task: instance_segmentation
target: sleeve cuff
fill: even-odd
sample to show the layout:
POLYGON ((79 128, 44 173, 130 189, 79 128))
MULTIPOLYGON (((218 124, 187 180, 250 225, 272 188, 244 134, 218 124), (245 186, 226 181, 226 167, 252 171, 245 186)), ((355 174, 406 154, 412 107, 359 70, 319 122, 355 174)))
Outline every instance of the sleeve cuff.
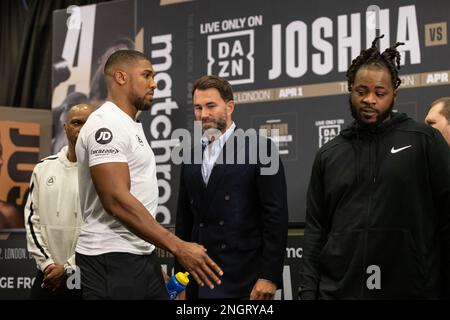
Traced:
POLYGON ((67 263, 71 265, 72 267, 76 265, 75 256, 76 255, 72 255, 67 261, 67 263))
POLYGON ((48 259, 46 260, 42 263, 39 265, 40 270, 43 272, 44 272, 45 268, 49 265, 54 263, 55 262, 51 259, 48 259))

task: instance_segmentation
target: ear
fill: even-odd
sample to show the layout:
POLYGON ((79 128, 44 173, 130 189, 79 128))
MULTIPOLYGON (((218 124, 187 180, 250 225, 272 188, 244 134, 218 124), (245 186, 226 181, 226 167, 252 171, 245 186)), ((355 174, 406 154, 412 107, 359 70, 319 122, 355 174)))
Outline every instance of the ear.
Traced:
POLYGON ((227 115, 231 116, 232 112, 233 113, 235 105, 234 100, 231 100, 226 103, 227 113, 227 115))
POLYGON ((114 78, 115 82, 119 84, 120 85, 124 85, 128 80, 128 76, 126 72, 120 70, 116 70, 114 73, 114 78))

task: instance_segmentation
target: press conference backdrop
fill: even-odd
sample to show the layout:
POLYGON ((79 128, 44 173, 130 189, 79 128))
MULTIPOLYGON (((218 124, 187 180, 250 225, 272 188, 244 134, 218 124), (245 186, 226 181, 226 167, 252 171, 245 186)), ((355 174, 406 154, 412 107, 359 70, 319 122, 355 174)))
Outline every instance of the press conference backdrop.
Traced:
POLYGON ((178 128, 193 128, 193 112, 191 92, 195 79, 205 74, 217 74, 229 80, 235 89, 236 108, 233 115, 238 128, 279 129, 279 148, 286 172, 288 189, 289 217, 291 224, 302 224, 305 219, 305 197, 313 158, 319 147, 336 136, 350 121, 345 73, 352 59, 369 46, 376 33, 385 34, 380 43, 382 50, 397 41, 406 42, 399 49, 402 55, 401 66, 402 84, 396 106, 399 110, 422 122, 429 103, 440 96, 449 95, 450 50, 448 40, 450 1, 357 1, 343 0, 337 5, 335 1, 261 0, 199 0, 167 5, 160 4, 169 1, 127 0, 55 11, 53 53, 55 64, 52 108, 59 111, 79 100, 87 100, 97 105, 105 99, 106 91, 101 76, 103 63, 110 53, 120 48, 135 48, 144 52, 153 61, 158 85, 152 110, 140 116, 147 138, 156 154, 160 194, 157 221, 168 224, 174 224, 178 187, 179 167, 171 162, 169 152, 179 140, 171 134, 178 128))
MULTIPOLYGON (((386 34, 380 42, 382 49, 398 41, 403 41, 401 77, 403 81, 396 104, 398 110, 422 122, 430 102, 449 93, 450 50, 448 40, 450 1, 357 1, 342 0, 337 6, 335 1, 257 0, 199 0, 167 5, 160 4, 168 1, 127 0, 73 8, 54 12, 53 73, 53 94, 52 107, 55 131, 52 141, 53 153, 65 144, 62 122, 69 107, 82 101, 99 106, 107 95, 102 75, 103 64, 112 52, 119 49, 134 48, 147 54, 154 64, 158 86, 152 111, 140 115, 149 142, 157 155, 160 196, 157 220, 170 225, 174 223, 178 186, 179 167, 170 161, 169 152, 178 141, 172 134, 176 128, 193 129, 192 87, 195 79, 204 74, 217 74, 228 79, 233 84, 237 105, 233 118, 240 128, 279 129, 279 147, 287 177, 290 220, 292 225, 303 224, 305 217, 305 197, 312 161, 318 148, 336 136, 350 121, 345 73, 352 59, 371 43, 376 33, 386 34)), ((26 298, 36 271, 34 262, 27 252, 24 234, 22 230, 0 233, 0 298, 26 298)), ((296 299, 299 260, 301 256, 301 236, 290 230, 284 274, 284 290, 276 298, 296 299)), ((50 138, 42 134, 49 126, 49 122, 21 129, 20 118, 15 122, 4 118, 5 112, 0 108, 2 137, 8 132, 24 137, 40 135, 40 145, 33 138, 31 149, 15 144, 16 151, 40 152, 50 138)), ((3 196, 13 200, 16 205, 22 204, 28 180, 21 177, 18 188, 13 185, 3 196)), ((25 162, 8 168, 30 175, 32 163, 25 162)), ((164 252, 158 251, 160 261, 170 271, 173 259, 164 252)), ((7 163, 16 161, 7 150, 7 163)), ((2 170, 2 188, 7 178, 2 170)))

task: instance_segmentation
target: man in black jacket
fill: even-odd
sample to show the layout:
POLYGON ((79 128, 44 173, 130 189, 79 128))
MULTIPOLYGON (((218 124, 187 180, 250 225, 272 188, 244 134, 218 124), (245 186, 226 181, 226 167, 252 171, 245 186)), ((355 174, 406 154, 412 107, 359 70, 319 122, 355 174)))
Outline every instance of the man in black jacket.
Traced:
POLYGON ((376 46, 377 38, 369 49, 363 51, 352 63, 347 73, 350 96, 351 113, 355 120, 351 126, 318 151, 313 165, 307 198, 307 208, 300 290, 300 299, 436 299, 448 297, 450 286, 449 278, 450 268, 450 154, 448 146, 442 137, 435 129, 412 120, 404 114, 397 114, 392 112, 400 80, 398 76, 400 57, 396 48, 400 43, 380 54, 376 46))
POLYGON ((202 122, 203 138, 203 152, 200 148, 200 161, 195 161, 195 150, 193 154, 194 160, 182 165, 176 227, 176 235, 187 241, 195 241, 203 245, 212 259, 220 265, 223 271, 222 283, 212 289, 189 284, 186 293, 187 299, 244 299, 267 300, 274 299, 276 289, 281 286, 283 265, 286 249, 288 213, 284 170, 276 149, 270 141, 259 137, 256 143, 250 143, 244 135, 242 129, 237 129, 232 119, 234 107, 233 90, 225 79, 212 75, 202 77, 196 81, 192 92, 193 96, 195 119, 202 122), (255 147, 265 147, 261 144, 268 145, 270 159, 260 158, 265 153, 255 147), (278 164, 271 173, 266 165, 278 164))

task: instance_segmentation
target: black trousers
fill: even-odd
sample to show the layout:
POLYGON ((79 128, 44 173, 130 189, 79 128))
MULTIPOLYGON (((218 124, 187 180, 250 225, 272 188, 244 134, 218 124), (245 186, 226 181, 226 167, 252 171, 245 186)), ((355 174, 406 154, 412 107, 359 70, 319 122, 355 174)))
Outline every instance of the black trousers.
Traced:
POLYGON ((60 289, 56 291, 52 291, 51 289, 45 288, 40 288, 44 278, 44 273, 39 270, 36 276, 35 280, 31 289, 29 299, 34 300, 81 300, 82 295, 80 289, 67 289, 64 283, 64 288, 60 288, 60 289))
POLYGON ((76 253, 76 263, 80 270, 83 295, 83 299, 90 300, 101 300, 105 299, 122 300, 167 300, 169 299, 162 274, 161 267, 156 260, 155 254, 145 255, 138 255, 127 253, 120 253, 114 252, 95 256, 89 256, 76 253))

